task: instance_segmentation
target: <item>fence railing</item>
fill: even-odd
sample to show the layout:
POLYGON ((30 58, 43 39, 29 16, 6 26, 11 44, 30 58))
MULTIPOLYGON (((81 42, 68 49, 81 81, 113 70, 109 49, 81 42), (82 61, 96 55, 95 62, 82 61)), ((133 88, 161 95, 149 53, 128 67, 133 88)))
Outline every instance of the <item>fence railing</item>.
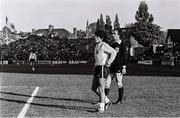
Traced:
MULTIPOLYGON (((85 60, 78 61, 74 60, 66 61, 60 61, 52 60, 54 61, 48 60, 39 60, 35 63, 42 64, 86 64, 89 62, 85 60)), ((0 60, 0 64, 26 64, 30 62, 28 61, 24 61, 20 60, 16 61, 0 60)))

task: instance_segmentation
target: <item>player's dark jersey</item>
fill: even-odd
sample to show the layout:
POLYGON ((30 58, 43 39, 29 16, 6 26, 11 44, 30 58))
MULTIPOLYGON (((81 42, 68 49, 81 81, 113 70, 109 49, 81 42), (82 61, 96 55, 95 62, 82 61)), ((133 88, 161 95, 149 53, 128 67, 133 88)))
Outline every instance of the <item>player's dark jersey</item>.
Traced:
POLYGON ((112 63, 110 67, 110 72, 113 73, 121 72, 123 64, 124 65, 126 65, 127 61, 127 55, 125 45, 122 41, 120 44, 116 42, 115 42, 110 46, 112 47, 118 52, 116 56, 116 57, 112 63))

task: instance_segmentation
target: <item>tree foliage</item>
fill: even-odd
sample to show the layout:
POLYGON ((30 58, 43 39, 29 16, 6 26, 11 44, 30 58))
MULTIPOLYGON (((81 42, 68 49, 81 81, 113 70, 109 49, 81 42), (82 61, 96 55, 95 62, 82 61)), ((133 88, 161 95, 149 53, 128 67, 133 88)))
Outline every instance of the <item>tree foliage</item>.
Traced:
POLYGON ((120 28, 120 25, 118 15, 116 13, 114 24, 114 30, 116 30, 120 28))
POLYGON ((135 18, 137 22, 131 24, 127 26, 126 27, 130 29, 131 29, 131 35, 133 35, 138 42, 139 43, 144 46, 148 46, 154 44, 163 44, 164 40, 164 33, 165 32, 161 31, 161 27, 156 24, 153 23, 154 19, 153 15, 148 13, 148 7, 145 1, 142 1, 139 6, 135 16, 135 18))
POLYGON ((102 14, 101 14, 99 19, 97 19, 96 26, 96 31, 100 31, 105 32, 102 34, 104 34, 103 38, 105 42, 110 43, 112 42, 112 35, 111 37, 112 33, 112 23, 109 15, 106 15, 106 22, 104 22, 102 14))
POLYGON ((62 60, 66 61, 71 60, 85 60, 92 61, 91 56, 93 57, 91 52, 87 52, 89 51, 85 49, 86 45, 94 45, 93 40, 91 39, 86 39, 80 38, 76 40, 63 38, 56 37, 50 38, 47 36, 43 36, 31 35, 24 39, 20 39, 16 41, 9 43, 9 45, 4 45, 0 46, 0 54, 3 54, 4 57, 2 58, 7 59, 12 58, 16 60, 21 60, 28 61, 29 55, 29 54, 32 49, 35 50, 38 56, 38 60, 62 60))
POLYGON ((107 35, 107 43, 111 43, 112 41, 112 25, 111 20, 109 15, 106 15, 106 22, 105 27, 105 31, 107 35))
POLYGON ((103 15, 101 13, 99 20, 99 24, 98 24, 101 31, 102 28, 102 31, 105 27, 104 28, 105 24, 105 23, 103 19, 103 15))
POLYGON ((137 11, 136 12, 135 18, 137 22, 145 22, 149 21, 153 22, 154 18, 153 20, 153 15, 151 14, 149 14, 148 10, 148 6, 145 1, 142 1, 139 6, 137 11))

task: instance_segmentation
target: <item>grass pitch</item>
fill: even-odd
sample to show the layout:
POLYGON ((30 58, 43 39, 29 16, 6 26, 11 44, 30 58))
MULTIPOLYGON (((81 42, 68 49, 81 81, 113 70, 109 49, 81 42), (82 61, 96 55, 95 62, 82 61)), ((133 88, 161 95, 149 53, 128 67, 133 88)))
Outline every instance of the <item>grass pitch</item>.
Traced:
MULTIPOLYGON (((0 73, 0 80, 1 84, 0 91, 0 117, 17 117, 18 115, 36 87, 39 86, 39 90, 37 94, 34 98, 27 111, 25 115, 27 117, 92 117, 180 117, 180 78, 178 77, 137 76, 125 76, 123 82, 124 80, 124 85, 125 91, 124 93, 123 104, 119 105, 113 105, 109 106, 107 110, 103 114, 95 112, 97 106, 93 104, 97 102, 98 98, 91 90, 92 75, 76 75, 50 74, 52 75, 44 74, 29 74, 7 73, 0 73)), ((115 81, 112 81, 109 97, 114 103, 117 99, 118 94, 117 87, 115 81)))

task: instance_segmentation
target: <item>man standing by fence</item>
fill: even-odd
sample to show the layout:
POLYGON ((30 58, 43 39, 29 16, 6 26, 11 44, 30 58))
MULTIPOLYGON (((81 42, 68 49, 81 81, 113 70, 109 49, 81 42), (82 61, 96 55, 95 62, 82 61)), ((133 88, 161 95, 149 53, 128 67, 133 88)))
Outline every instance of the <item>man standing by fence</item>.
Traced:
POLYGON ((36 50, 31 50, 31 52, 29 56, 30 65, 31 65, 33 71, 35 71, 35 66, 34 68, 35 64, 36 60, 37 62, 37 57, 35 51, 36 50))

